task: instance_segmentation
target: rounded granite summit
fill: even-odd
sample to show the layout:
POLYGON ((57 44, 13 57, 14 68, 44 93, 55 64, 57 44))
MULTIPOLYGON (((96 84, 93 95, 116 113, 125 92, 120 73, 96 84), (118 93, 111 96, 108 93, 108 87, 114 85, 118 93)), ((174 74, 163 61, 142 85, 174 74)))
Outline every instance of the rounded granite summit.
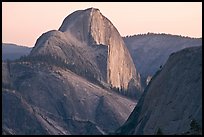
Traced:
MULTIPOLYGON (((44 51, 54 51, 49 48, 54 47, 60 54, 56 55, 63 55, 63 59, 68 60, 68 62, 73 62, 74 55, 77 55, 78 60, 73 64, 78 64, 77 61, 84 60, 80 62, 90 62, 85 64, 91 64, 92 68, 96 70, 97 75, 93 76, 101 82, 109 84, 110 87, 126 90, 128 90, 129 82, 135 80, 134 84, 130 84, 135 86, 137 90, 135 91, 142 91, 140 78, 140 74, 137 72, 132 59, 126 46, 120 34, 110 20, 103 16, 99 9, 95 8, 88 8, 84 10, 78 10, 72 13, 65 18, 60 28, 56 31, 48 32, 48 34, 43 34, 40 39, 43 39, 43 41, 48 41, 51 46, 45 46, 48 47, 44 51), (119 61, 121 63, 115 63, 119 61), (71 45, 73 47, 70 49, 71 45), (69 51, 73 51, 72 53, 69 51), (74 52, 75 54, 71 54, 74 52), (59 37, 59 39, 56 38, 59 37)), ((34 47, 33 51, 42 50, 41 48, 46 47, 44 46, 39 46, 40 43, 42 45, 47 42, 39 42, 39 39, 36 44, 37 48, 34 47)), ((81 68, 83 66, 76 66, 77 68, 81 68)))

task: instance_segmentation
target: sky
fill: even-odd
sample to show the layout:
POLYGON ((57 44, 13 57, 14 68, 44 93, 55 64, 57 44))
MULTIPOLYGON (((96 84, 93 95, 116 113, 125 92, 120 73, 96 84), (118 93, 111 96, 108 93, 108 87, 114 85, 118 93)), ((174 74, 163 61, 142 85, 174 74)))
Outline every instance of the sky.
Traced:
POLYGON ((14 43, 14 44, 32 47, 34 46, 37 39, 44 33, 50 30, 58 30, 63 21, 68 15, 77 10, 81 10, 92 7, 99 9, 101 13, 109 19, 118 30, 122 37, 123 36, 148 33, 148 32, 159 33, 165 33, 169 34, 186 36, 198 38, 202 37, 202 2, 145 2, 2 2, 2 42, 5 43, 14 43))

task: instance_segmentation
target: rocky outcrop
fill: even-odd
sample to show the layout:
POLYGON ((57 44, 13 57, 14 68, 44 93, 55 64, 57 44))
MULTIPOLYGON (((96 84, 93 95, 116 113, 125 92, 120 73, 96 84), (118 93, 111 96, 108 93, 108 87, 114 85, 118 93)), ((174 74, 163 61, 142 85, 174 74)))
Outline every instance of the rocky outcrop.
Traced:
MULTIPOLYGON (((11 87, 2 86, 2 112, 3 120, 2 125, 4 130, 4 134, 55 134, 53 135, 62 134, 81 134, 85 135, 98 134, 106 134, 113 131, 117 128, 122 125, 135 106, 136 103, 112 91, 100 87, 75 74, 72 71, 43 62, 25 62, 12 62, 10 65, 10 81, 14 85, 11 87)), ((3 73, 8 69, 3 69, 2 74, 3 73)))
POLYGON ((136 70, 133 62, 124 42, 119 33, 112 23, 108 19, 102 15, 98 9, 92 8, 88 8, 90 9, 76 11, 65 18, 62 24, 58 30, 54 30, 46 33, 41 36, 37 41, 31 53, 31 56, 36 56, 40 54, 50 54, 62 58, 66 63, 76 65, 73 67, 84 69, 84 71, 90 71, 95 79, 103 83, 108 83, 110 87, 113 87, 121 89, 128 90, 129 83, 132 79, 135 81, 134 85, 137 90, 140 91, 142 90, 141 86, 140 77, 139 73, 136 70))
POLYGON ((178 134, 202 134, 202 47, 194 47, 190 48, 187 48, 178 52, 171 54, 167 62, 160 71, 157 72, 150 82, 150 83, 145 90, 137 105, 123 126, 116 131, 116 134, 142 134, 146 135, 161 134, 167 134, 171 135, 178 134))

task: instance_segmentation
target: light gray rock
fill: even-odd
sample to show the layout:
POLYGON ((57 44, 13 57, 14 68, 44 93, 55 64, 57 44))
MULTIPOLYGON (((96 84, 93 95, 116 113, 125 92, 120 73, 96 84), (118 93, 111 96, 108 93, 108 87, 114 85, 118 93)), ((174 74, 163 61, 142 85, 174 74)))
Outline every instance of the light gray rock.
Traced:
POLYGON ((36 56, 40 54, 51 54, 54 56, 58 56, 63 59, 70 63, 74 63, 76 68, 83 68, 91 71, 96 79, 102 83, 108 83, 109 86, 121 89, 128 90, 128 86, 130 81, 134 79, 135 83, 134 85, 138 91, 142 91, 141 83, 140 78, 140 74, 136 70, 133 62, 124 42, 119 33, 112 23, 108 19, 102 15, 98 9, 92 8, 76 11, 65 18, 63 22, 58 31, 54 30, 43 34, 37 41, 34 48, 31 52, 31 56, 36 56), (85 63, 88 66, 84 66, 85 63))
MULTIPOLYGON (((164 66, 160 72, 157 72, 148 85, 134 110, 124 125, 115 132, 121 134, 143 134, 147 135, 157 134, 159 128, 163 134, 167 134, 171 135, 176 134, 188 134, 193 132, 191 128, 196 128, 192 126, 192 121, 196 121, 202 130, 202 46, 199 47, 193 47, 184 49, 175 53, 171 54, 167 62, 164 66)), ((201 134, 201 131, 197 131, 198 133, 201 134)))

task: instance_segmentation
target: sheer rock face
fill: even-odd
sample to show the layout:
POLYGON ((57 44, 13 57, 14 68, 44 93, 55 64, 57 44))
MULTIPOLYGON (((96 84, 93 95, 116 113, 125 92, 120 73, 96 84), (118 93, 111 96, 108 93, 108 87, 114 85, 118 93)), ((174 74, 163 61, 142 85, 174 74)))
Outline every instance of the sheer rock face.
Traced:
POLYGON ((178 52, 171 54, 167 62, 160 72, 159 72, 154 76, 145 90, 137 105, 126 122, 122 127, 117 130, 117 133, 122 134, 156 134, 159 128, 163 134, 188 134, 192 129, 191 122, 194 120, 200 125, 202 130, 202 47, 193 47, 191 48, 187 48, 178 52))
POLYGON ((135 85, 139 91, 141 88, 140 75, 136 71, 134 64, 130 55, 118 31, 108 19, 102 15, 98 9, 92 8, 84 10, 78 10, 66 17, 58 31, 57 30, 45 33, 39 38, 34 48, 31 53, 31 55, 43 54, 48 53, 59 56, 64 59, 68 62, 74 62, 75 64, 79 64, 78 61, 81 61, 91 65, 86 68, 81 65, 75 67, 89 69, 87 68, 92 67, 95 76, 98 81, 102 81, 108 83, 110 86, 127 90, 129 82, 133 79, 136 81, 135 85), (77 56, 68 54, 64 53, 70 51, 70 48, 74 53, 75 51, 77 56), (73 61, 73 59, 78 57, 78 59, 73 61))

